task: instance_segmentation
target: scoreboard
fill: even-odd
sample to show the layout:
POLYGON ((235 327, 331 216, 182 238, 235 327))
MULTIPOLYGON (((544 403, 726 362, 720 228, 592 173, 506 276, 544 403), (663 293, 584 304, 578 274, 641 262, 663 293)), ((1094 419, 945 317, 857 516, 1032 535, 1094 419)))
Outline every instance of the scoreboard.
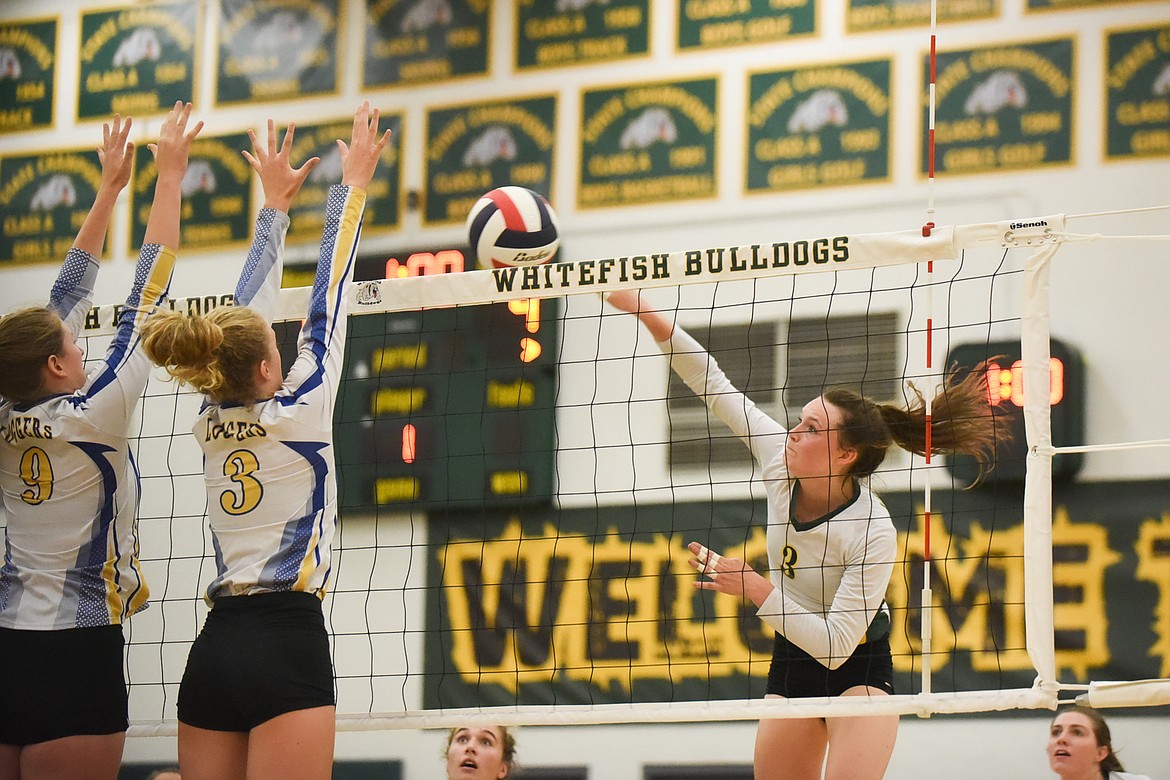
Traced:
MULTIPOLYGON (((491 304, 350 316, 345 364, 334 420, 334 446, 341 508, 350 510, 502 507, 551 502, 553 491, 558 300, 529 299, 491 304)), ((278 336, 286 360, 291 360, 300 323, 287 323, 278 336)), ((378 266, 427 271, 427 263, 400 263, 381 257, 378 266)), ((358 280, 376 278, 368 263, 358 265, 358 280)))
MULTIPOLYGON (((1024 397, 1022 351, 1018 340, 957 345, 948 354, 945 365, 970 369, 987 360, 988 404, 996 410, 995 430, 997 434, 993 468, 984 475, 987 483, 1010 482, 1022 483, 1025 477, 1028 452, 1023 415, 1024 397)), ((1077 349, 1053 337, 1050 341, 1049 386, 1036 389, 1049 395, 1052 446, 1076 446, 1084 444, 1085 396, 1083 358, 1077 349)), ((1053 481, 1072 480, 1082 466, 1081 453, 1057 453, 1052 462, 1053 481)), ((947 466, 960 481, 971 483, 979 473, 978 463, 971 456, 955 455, 947 458, 947 466)))

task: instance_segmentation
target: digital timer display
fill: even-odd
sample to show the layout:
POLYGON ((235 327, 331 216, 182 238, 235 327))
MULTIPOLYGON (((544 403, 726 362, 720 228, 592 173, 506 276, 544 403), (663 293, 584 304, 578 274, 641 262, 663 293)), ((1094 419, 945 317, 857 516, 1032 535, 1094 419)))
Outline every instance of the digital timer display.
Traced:
MULTIPOLYGON (((353 510, 499 507, 551 502, 553 482, 558 300, 526 299, 493 304, 350 316, 345 365, 334 420, 334 446, 341 508, 353 510)), ((354 281, 462 271, 459 249, 362 258, 357 263, 354 281)), ((292 322, 280 342, 295 349, 296 329, 292 322)))
MULTIPOLYGON (((994 468, 984 474, 984 482, 1023 481, 1026 471, 1027 444, 1023 415, 1025 392, 1020 342, 997 341, 956 346, 949 353, 945 365, 971 370, 984 361, 989 361, 985 367, 988 389, 988 404, 995 409, 997 438, 994 468)), ((1051 408, 1052 446, 1074 446, 1083 444, 1084 432, 1085 400, 1083 390, 1084 372, 1083 361, 1078 351, 1053 338, 1050 343, 1049 380, 1047 391, 1051 408)), ((1053 480, 1070 479, 1080 470, 1082 459, 1081 453, 1066 453, 1053 456, 1053 480)), ((977 477, 978 467, 974 459, 966 456, 947 457, 947 465, 960 481, 971 482, 977 477)))

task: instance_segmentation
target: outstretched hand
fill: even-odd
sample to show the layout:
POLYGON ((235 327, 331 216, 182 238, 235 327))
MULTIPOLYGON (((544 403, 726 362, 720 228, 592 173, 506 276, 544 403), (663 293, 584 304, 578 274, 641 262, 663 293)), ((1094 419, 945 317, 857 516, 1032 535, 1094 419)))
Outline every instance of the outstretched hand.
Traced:
POLYGON ((371 181, 381 155, 391 136, 391 131, 387 129, 379 136, 378 128, 380 113, 377 108, 371 109, 367 100, 355 112, 351 141, 348 146, 339 138, 337 142, 342 161, 342 184, 366 189, 371 181))
POLYGON ((190 146, 205 124, 200 120, 189 132, 187 128, 193 104, 178 101, 164 120, 160 129, 158 143, 147 146, 154 155, 160 179, 169 176, 177 176, 181 179, 187 168, 190 146))
POLYGON ((278 151, 276 141, 277 135, 273 119, 267 121, 268 135, 266 149, 260 149, 254 130, 249 129, 248 134, 252 147, 252 152, 243 149, 242 153, 259 176, 265 196, 264 207, 286 212, 310 173, 320 161, 320 157, 312 157, 299 168, 293 168, 290 161, 296 124, 290 123, 278 151))
POLYGON ((96 148, 102 170, 101 181, 99 187, 118 194, 128 183, 132 172, 135 144, 127 139, 132 126, 132 118, 128 116, 123 124, 120 114, 115 114, 112 123, 103 123, 103 144, 96 148))
POLYGON ((647 328, 653 338, 657 341, 664 342, 670 339, 674 329, 674 324, 673 320, 665 316, 647 301, 641 290, 616 290, 607 294, 605 300, 617 310, 636 315, 647 328))
POLYGON ((652 310, 643 299, 640 290, 616 290, 606 294, 605 299, 608 303, 621 311, 632 314, 640 314, 638 313, 652 310))

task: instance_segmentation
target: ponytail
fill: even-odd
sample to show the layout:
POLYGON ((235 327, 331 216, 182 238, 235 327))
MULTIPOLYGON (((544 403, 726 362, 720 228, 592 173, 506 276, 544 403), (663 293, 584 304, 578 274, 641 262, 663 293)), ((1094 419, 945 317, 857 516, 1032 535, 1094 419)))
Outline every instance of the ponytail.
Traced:
POLYGON ((143 349, 150 359, 162 367, 174 378, 205 394, 214 403, 252 401, 255 395, 256 368, 268 355, 267 325, 259 315, 245 307, 222 307, 204 315, 187 316, 175 311, 161 311, 151 317, 143 326, 143 349))
MULTIPOLYGON (((912 400, 904 407, 877 403, 851 390, 831 390, 823 397, 842 411, 842 422, 839 434, 843 445, 857 450, 858 456, 850 472, 856 477, 870 476, 882 464, 891 443, 917 455, 925 455, 927 448, 927 421, 925 398, 911 383, 912 400)), ((968 373, 952 368, 931 405, 930 450, 932 454, 961 453, 973 456, 981 463, 981 471, 976 483, 982 478, 983 468, 993 457, 997 440, 1001 441, 1011 434, 996 426, 994 412, 989 400, 984 363, 968 373)))

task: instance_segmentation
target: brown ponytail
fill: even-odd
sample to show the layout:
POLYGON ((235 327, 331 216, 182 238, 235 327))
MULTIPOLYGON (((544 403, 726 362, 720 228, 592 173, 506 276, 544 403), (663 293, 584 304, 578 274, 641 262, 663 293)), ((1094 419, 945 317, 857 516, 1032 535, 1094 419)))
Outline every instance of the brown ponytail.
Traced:
POLYGON ((34 401, 40 396, 44 380, 43 370, 50 356, 63 354, 65 345, 62 321, 56 313, 45 307, 32 307, 16 311, 0 319, 0 396, 19 403, 34 401))
MULTIPOLYGON (((918 389, 909 385, 914 397, 906 407, 877 403, 853 391, 840 389, 826 392, 823 397, 842 411, 840 437, 842 445, 857 450, 858 456, 851 470, 854 476, 869 476, 882 464, 891 443, 918 455, 926 455, 926 417, 924 397, 918 389)), ((1002 441, 1008 433, 995 427, 994 412, 989 400, 984 363, 969 372, 953 369, 946 378, 942 389, 931 404, 931 454, 958 453, 973 455, 983 466, 992 459, 997 441, 1002 441)))
POLYGON ((261 317, 247 307, 221 307, 205 315, 186 316, 177 311, 162 311, 151 317, 143 326, 143 349, 152 361, 161 366, 174 378, 205 394, 215 403, 252 401, 255 397, 256 368, 268 355, 267 325, 261 317))

